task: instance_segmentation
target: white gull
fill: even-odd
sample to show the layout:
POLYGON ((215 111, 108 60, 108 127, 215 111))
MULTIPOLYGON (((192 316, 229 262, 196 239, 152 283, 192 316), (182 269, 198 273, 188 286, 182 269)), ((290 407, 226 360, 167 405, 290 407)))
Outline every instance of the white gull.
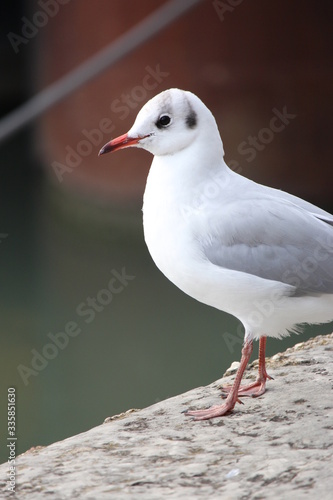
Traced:
POLYGON ((308 202, 284 192, 258 184, 230 170, 224 161, 224 150, 214 116, 197 96, 190 92, 177 89, 169 89, 154 97, 142 108, 128 133, 110 141, 101 149, 100 154, 132 146, 145 149, 154 155, 144 194, 143 219, 145 240, 151 255, 158 268, 180 289, 199 301, 235 316, 244 324, 245 334, 241 360, 233 386, 224 388, 226 398, 224 404, 201 410, 187 411, 186 415, 194 416, 197 421, 224 415, 233 409, 240 396, 258 396, 264 393, 268 376, 265 366, 266 336, 281 337, 300 330, 303 323, 315 324, 333 321, 333 216, 308 202), (243 374, 252 352, 254 339, 259 339, 259 372, 256 382, 246 386, 240 386, 243 374))

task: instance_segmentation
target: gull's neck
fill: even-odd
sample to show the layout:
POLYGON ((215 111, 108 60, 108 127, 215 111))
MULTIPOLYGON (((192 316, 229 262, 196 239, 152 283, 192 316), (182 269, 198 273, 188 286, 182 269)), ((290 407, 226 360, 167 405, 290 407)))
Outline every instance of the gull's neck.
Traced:
POLYGON ((149 174, 153 179, 156 184, 173 183, 175 187, 182 185, 183 191, 187 188, 194 187, 199 183, 200 184, 203 180, 215 175, 228 168, 223 159, 224 153, 223 146, 217 129, 206 135, 206 137, 201 135, 189 146, 172 154, 154 157, 149 174))

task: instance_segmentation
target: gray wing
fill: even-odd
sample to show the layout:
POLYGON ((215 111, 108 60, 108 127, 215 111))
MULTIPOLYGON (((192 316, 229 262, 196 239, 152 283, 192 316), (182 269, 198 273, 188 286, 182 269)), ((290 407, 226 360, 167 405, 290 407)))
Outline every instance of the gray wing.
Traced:
POLYGON ((318 218, 324 221, 333 226, 333 215, 322 209, 300 198, 283 191, 273 188, 265 186, 259 185, 257 183, 257 187, 260 187, 263 191, 270 192, 274 198, 275 196, 281 200, 288 201, 297 206, 314 215, 318 218))
POLYGON ((226 268, 243 272, 267 279, 278 281, 295 286, 297 295, 319 293, 333 294, 333 216, 325 212, 318 214, 309 211, 287 200, 269 197, 265 199, 240 200, 225 207, 223 214, 219 214, 219 222, 214 223, 210 226, 208 236, 202 243, 202 248, 206 258, 214 264, 226 268))

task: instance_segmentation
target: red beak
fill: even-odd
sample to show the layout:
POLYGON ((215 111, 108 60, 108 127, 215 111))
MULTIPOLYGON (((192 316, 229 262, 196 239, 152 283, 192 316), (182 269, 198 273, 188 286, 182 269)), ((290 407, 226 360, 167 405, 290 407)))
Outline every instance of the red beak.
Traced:
POLYGON ((129 137, 127 133, 125 134, 120 136, 110 141, 103 146, 99 152, 98 156, 100 156, 106 153, 117 151, 117 150, 136 145, 140 139, 144 138, 143 137, 139 137, 135 138, 129 137))

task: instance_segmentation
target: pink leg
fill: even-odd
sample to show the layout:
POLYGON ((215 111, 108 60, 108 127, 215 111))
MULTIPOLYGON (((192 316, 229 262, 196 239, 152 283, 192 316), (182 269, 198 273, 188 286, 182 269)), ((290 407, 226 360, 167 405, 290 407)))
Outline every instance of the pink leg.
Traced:
POLYGON ((238 398, 238 392, 243 374, 246 367, 251 356, 253 348, 253 344, 252 340, 250 341, 245 341, 242 351, 240 365, 237 371, 234 383, 229 392, 224 404, 216 406, 203 410, 189 410, 185 412, 185 416, 194 416, 196 420, 204 420, 216 417, 222 416, 231 411, 232 411, 237 401, 240 402, 238 398))
MULTIPOLYGON (((255 382, 247 385, 240 386, 238 392, 239 397, 246 396, 257 397, 265 393, 266 387, 266 379, 272 379, 272 377, 268 375, 266 371, 265 360, 265 353, 266 343, 267 337, 264 336, 260 338, 259 345, 259 359, 258 376, 255 382)), ((233 386, 227 387, 222 388, 222 392, 229 394, 233 387, 233 386)))

